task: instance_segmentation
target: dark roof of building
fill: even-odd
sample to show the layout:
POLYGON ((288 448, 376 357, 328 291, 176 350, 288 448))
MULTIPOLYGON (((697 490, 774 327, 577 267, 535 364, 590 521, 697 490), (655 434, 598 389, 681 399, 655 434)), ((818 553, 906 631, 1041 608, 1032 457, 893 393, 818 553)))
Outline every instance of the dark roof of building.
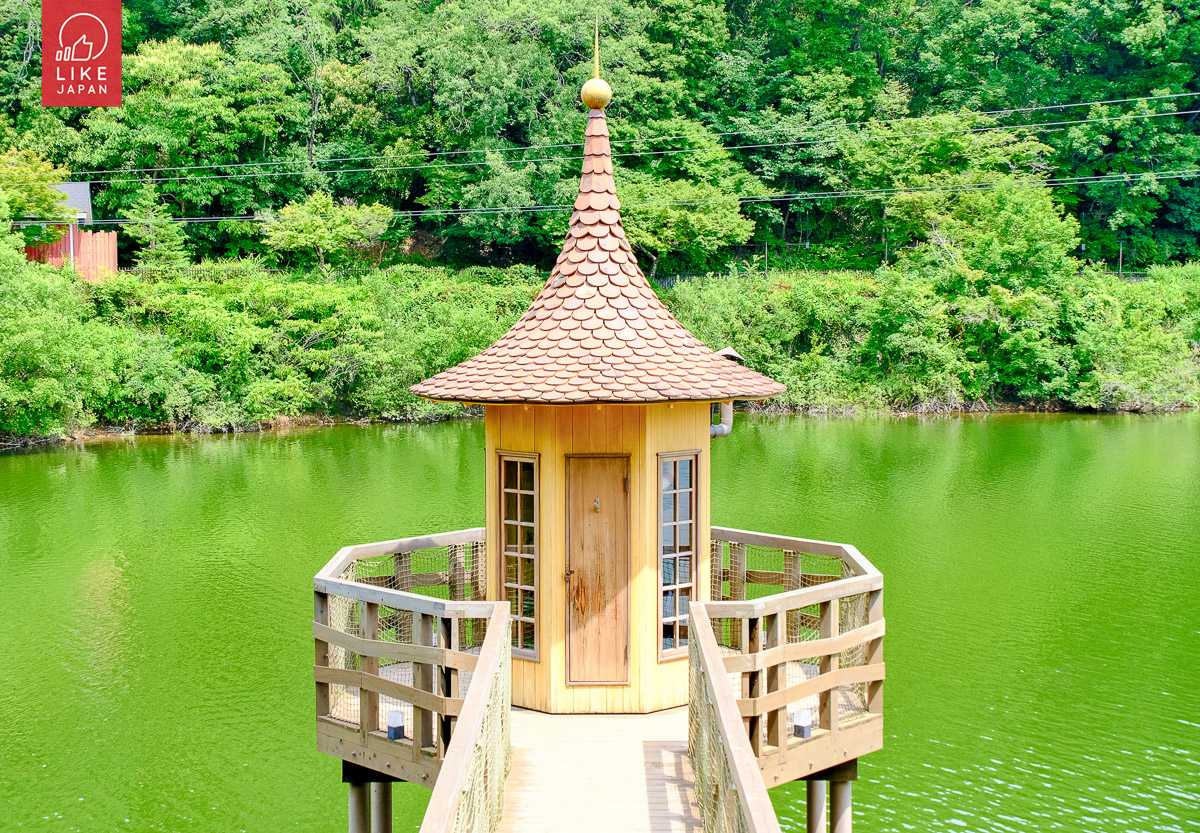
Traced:
POLYGON ((89 182, 67 182, 54 186, 55 188, 66 196, 66 205, 71 214, 83 225, 91 224, 93 219, 89 182))

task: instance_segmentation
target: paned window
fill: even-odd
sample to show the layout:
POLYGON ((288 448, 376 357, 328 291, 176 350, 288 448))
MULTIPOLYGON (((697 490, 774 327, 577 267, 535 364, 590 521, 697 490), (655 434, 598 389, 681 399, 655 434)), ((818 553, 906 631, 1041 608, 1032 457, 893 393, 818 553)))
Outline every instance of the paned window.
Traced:
POLYGON ((661 658, 685 652, 688 644, 689 610, 693 596, 696 547, 696 522, 698 459, 696 454, 660 456, 660 529, 659 550, 661 658))
POLYGON ((510 602, 512 622, 512 647, 518 655, 537 656, 536 604, 538 535, 537 530, 537 461, 533 458, 502 456, 500 460, 501 472, 501 488, 503 587, 504 597, 510 602))

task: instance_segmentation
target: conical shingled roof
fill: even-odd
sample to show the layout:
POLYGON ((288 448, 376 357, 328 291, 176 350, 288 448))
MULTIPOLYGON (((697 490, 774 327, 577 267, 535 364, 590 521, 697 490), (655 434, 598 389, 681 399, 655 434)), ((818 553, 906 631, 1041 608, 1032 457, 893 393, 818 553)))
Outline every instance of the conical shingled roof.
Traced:
POLYGON ((413 393, 430 399, 488 403, 549 403, 646 402, 767 398, 785 392, 786 386, 714 353, 684 328, 659 300, 638 266, 623 229, 614 183, 609 134, 603 110, 591 109, 586 130, 581 180, 568 235, 551 275, 529 310, 504 336, 479 355, 409 388, 413 393))

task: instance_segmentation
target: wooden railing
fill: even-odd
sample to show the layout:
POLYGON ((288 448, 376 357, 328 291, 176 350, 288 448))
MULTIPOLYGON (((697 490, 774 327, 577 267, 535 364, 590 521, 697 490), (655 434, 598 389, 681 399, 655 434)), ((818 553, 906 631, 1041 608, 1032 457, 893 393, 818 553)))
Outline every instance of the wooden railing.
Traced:
MULTIPOLYGON (((882 611, 883 576, 854 546, 714 527, 712 531, 712 597, 717 600, 691 605, 693 645, 703 679, 692 681, 692 709, 697 708, 699 683, 710 695, 723 737, 737 733, 747 746, 767 787, 818 775, 882 747, 883 618, 882 611), (720 708, 724 690, 732 704, 720 708)), ((725 753, 736 760, 741 742, 729 742, 725 753)), ((706 815, 706 831, 737 829, 720 822, 710 825, 706 815)), ((739 783, 739 801, 746 802, 745 792, 739 783)))
POLYGON ((700 806, 706 833, 780 833, 780 827, 748 738, 743 729, 741 716, 721 660, 720 652, 702 603, 691 606, 692 639, 689 645, 689 753, 696 784, 697 801, 700 806))
POLYGON ((448 587, 462 595, 481 591, 482 565, 467 582, 460 580, 469 557, 456 567, 454 561, 473 549, 482 557, 482 528, 344 548, 315 577, 315 665, 317 736, 320 750, 381 774, 434 787, 423 831, 491 831, 498 818, 509 757, 509 715, 511 667, 509 660, 509 607, 506 603, 433 598, 390 586, 403 566, 410 567, 413 554, 422 553, 436 569, 438 559, 446 560, 446 569, 428 571, 424 586, 448 587))
POLYGON ((496 602, 497 610, 466 697, 420 829, 421 833, 492 833, 498 825, 503 808, 503 789, 511 758, 511 652, 507 605, 496 602))

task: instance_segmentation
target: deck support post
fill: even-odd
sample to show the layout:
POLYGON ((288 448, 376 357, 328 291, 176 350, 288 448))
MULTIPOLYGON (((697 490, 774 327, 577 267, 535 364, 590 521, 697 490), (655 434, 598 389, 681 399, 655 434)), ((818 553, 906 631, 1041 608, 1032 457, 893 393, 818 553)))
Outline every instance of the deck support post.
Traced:
POLYGON ((371 833, 370 827, 371 805, 370 785, 366 782, 350 782, 349 787, 349 833, 371 833))
POLYGON ((372 782, 371 787, 371 833, 392 833, 392 782, 372 782))
POLYGON ((835 780, 830 782, 831 787, 830 808, 832 825, 831 833, 852 833, 852 780, 835 780))
POLYGON ((826 805, 827 801, 827 781, 813 779, 806 781, 806 833, 826 833, 827 821, 826 805))

